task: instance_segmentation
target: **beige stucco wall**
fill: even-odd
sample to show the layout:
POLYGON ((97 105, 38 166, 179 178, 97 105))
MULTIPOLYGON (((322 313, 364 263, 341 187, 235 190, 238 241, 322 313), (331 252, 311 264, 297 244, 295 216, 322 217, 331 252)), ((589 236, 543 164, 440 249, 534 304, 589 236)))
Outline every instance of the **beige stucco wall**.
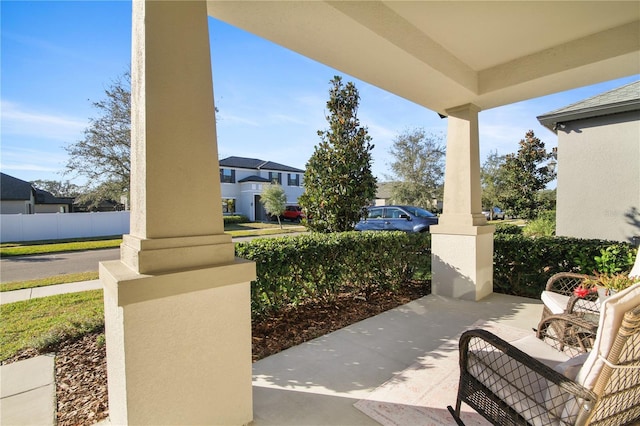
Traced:
POLYGON ((564 236, 630 241, 633 236, 640 236, 640 151, 640 111, 565 123, 565 127, 558 130, 557 235, 564 236), (627 215, 633 215, 635 210, 635 222, 627 215))

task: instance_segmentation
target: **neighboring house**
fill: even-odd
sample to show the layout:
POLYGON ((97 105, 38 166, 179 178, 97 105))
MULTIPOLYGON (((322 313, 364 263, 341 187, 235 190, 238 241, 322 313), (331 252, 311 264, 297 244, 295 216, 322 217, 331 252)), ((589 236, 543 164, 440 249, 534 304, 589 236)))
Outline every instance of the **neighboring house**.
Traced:
MULTIPOLYGON (((393 188, 394 182, 383 182, 377 184, 376 198, 374 201, 374 206, 381 206, 397 204, 399 203, 393 199, 393 188)), ((441 200, 433 199, 430 205, 421 205, 417 207, 424 208, 434 213, 442 213, 443 203, 441 200)))
POLYGON ((253 221, 265 220, 267 215, 260 201, 263 185, 276 181, 281 185, 285 192, 288 205, 298 204, 298 198, 303 192, 303 170, 273 162, 256 159, 232 156, 219 160, 223 214, 243 214, 253 221))
POLYGON ((556 235, 563 236, 637 242, 640 237, 640 81, 638 81, 537 117, 540 123, 558 135, 558 173, 557 180, 556 235))
POLYGON ((374 206, 383 206, 391 204, 394 204, 392 200, 392 188, 393 182, 383 182, 377 184, 376 198, 374 202, 374 206))
POLYGON ((23 214, 46 213, 67 213, 72 211, 73 198, 57 197, 46 191, 34 188, 30 182, 24 181, 0 172, 0 214, 23 214))

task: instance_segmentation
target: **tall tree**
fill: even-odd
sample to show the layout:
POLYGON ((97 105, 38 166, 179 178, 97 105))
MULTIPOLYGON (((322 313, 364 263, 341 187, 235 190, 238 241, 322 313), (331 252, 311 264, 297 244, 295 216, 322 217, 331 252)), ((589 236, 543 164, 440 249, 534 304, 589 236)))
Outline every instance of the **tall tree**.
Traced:
POLYGON ((326 105, 329 112, 326 118, 330 126, 328 130, 317 132, 322 141, 314 148, 314 152, 307 163, 304 177, 305 193, 298 199, 309 219, 308 225, 311 230, 322 232, 339 232, 351 230, 360 217, 362 208, 374 199, 376 191, 376 180, 371 171, 371 152, 374 147, 366 127, 361 127, 357 114, 360 97, 354 84, 350 82, 344 85, 340 76, 336 76, 331 80, 330 97, 326 105))
POLYGON ((499 205, 499 195, 501 192, 501 185, 503 185, 501 175, 503 170, 502 166, 504 165, 506 159, 504 155, 499 155, 496 150, 489 154, 481 168, 482 203, 483 209, 489 210, 493 214, 492 207, 499 205))
POLYGON ((110 87, 105 90, 106 97, 102 100, 92 103, 98 111, 97 117, 89 119, 89 127, 85 129, 83 139, 70 145, 66 149, 69 155, 65 173, 88 178, 88 188, 76 201, 95 207, 102 201, 107 200, 120 201, 123 196, 128 196, 130 181, 130 129, 131 117, 130 74, 127 72, 114 80, 110 87))
POLYGON ((424 129, 407 130, 396 137, 389 152, 393 156, 394 160, 390 165, 393 175, 388 177, 392 180, 392 197, 397 203, 414 205, 426 208, 434 208, 434 200, 441 198, 445 166, 445 145, 441 136, 426 133, 424 129))
POLYGON ((31 183, 35 188, 46 191, 57 197, 69 197, 71 198, 79 196, 81 192, 81 188, 77 185, 73 184, 68 181, 40 180, 36 180, 31 182, 31 183))
POLYGON ((260 200, 268 214, 272 216, 276 216, 281 229, 282 229, 282 225, 280 217, 286 206, 286 195, 284 190, 275 180, 272 184, 264 185, 260 200))
POLYGON ((501 177, 504 183, 498 196, 500 203, 509 214, 526 219, 532 219, 548 207, 547 203, 541 202, 540 196, 547 184, 555 178, 555 173, 546 166, 554 154, 546 152, 544 143, 539 138, 535 137, 534 132, 530 130, 526 134, 525 138, 521 140, 519 144, 520 148, 516 154, 508 154, 502 167, 501 177))

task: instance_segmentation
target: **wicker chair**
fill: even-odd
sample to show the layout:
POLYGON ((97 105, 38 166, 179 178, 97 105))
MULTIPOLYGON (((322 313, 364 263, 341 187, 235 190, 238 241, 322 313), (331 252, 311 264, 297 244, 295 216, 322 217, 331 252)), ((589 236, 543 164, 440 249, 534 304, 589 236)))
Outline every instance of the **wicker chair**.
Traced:
POLYGON ((569 355, 586 352, 592 347, 595 336, 600 309, 600 304, 596 293, 591 293, 582 298, 577 297, 574 293, 574 289, 586 278, 594 278, 587 275, 564 272, 553 275, 547 282, 545 289, 542 293, 541 298, 543 305, 542 315, 537 328, 537 337, 546 341, 560 351, 567 351, 569 355))
POLYGON ((636 284, 602 302, 598 331, 592 352, 559 362, 564 354, 556 351, 535 337, 510 344, 485 330, 471 330, 464 333, 460 340, 460 380, 455 410, 448 407, 458 424, 463 424, 460 420, 461 402, 467 404, 492 423, 498 425, 624 425, 640 423, 640 284, 636 284))
MULTIPOLYGON (((541 299, 543 303, 543 311, 537 330, 537 336, 561 351, 565 351, 570 355, 587 352, 593 346, 600 310, 600 301, 596 293, 590 293, 583 297, 577 297, 573 290, 587 278, 596 278, 588 275, 566 272, 554 274, 548 281, 545 288, 541 295, 541 299)), ((629 277, 640 276, 640 252, 636 257, 635 264, 629 273, 629 277)))

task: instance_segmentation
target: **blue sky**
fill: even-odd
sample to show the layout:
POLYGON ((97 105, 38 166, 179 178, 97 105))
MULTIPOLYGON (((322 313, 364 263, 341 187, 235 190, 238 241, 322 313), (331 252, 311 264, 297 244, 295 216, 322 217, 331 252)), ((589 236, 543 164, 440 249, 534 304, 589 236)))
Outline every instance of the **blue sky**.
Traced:
MULTIPOLYGON (((129 68, 131 51, 131 3, 127 1, 63 1, 59 2, 2 0, 0 4, 1 28, 1 134, 0 167, 3 172, 27 181, 39 179, 66 180, 82 185, 84 180, 62 175, 67 158, 64 147, 81 139, 90 117, 97 116, 91 102, 103 99, 105 90, 114 79, 129 68)), ((219 110, 217 118, 218 144, 220 158, 234 155, 274 161, 303 169, 319 139, 316 132, 327 128, 325 116, 330 81, 335 74, 355 83, 361 98, 359 112, 361 124, 367 126, 375 144, 373 172, 383 182, 392 159, 388 153, 395 137, 405 130, 420 127, 446 138, 446 123, 436 113, 217 20, 209 18, 215 102, 219 110)), ((550 148, 556 146, 557 137, 538 123, 537 116, 637 80, 638 76, 625 78, 480 112, 480 136, 481 162, 492 150, 504 155, 518 150, 518 142, 530 128, 550 148)))

